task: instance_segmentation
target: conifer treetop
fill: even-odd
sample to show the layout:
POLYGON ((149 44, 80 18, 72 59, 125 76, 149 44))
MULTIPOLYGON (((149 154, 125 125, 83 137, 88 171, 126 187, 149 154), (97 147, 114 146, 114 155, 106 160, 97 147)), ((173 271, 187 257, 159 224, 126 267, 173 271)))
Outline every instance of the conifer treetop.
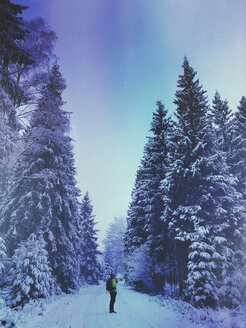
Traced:
POLYGON ((200 85, 199 79, 195 79, 197 72, 191 67, 187 58, 185 56, 182 68, 183 66, 183 74, 179 75, 179 79, 177 85, 180 90, 177 90, 176 95, 175 93, 176 99, 174 100, 174 104, 177 105, 177 111, 175 114, 177 118, 181 120, 183 116, 185 118, 187 117, 190 122, 196 118, 203 117, 206 113, 208 109, 208 104, 207 95, 205 90, 203 90, 202 85, 200 85))

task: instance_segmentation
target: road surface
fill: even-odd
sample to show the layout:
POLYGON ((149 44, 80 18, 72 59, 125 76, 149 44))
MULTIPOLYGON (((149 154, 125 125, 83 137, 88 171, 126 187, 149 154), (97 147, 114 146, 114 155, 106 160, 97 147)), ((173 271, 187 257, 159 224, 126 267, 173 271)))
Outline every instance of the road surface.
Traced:
POLYGON ((138 293, 122 285, 118 285, 118 292, 115 305, 116 314, 110 314, 108 310, 109 298, 109 294, 106 294, 105 285, 102 284, 98 286, 91 286, 82 288, 79 293, 72 295, 63 295, 58 297, 52 302, 46 305, 37 313, 30 311, 24 309, 22 316, 21 321, 17 322, 17 328, 87 328, 187 328, 202 327, 208 328, 208 326, 192 323, 176 310, 169 307, 164 307, 154 298, 150 296, 138 293))

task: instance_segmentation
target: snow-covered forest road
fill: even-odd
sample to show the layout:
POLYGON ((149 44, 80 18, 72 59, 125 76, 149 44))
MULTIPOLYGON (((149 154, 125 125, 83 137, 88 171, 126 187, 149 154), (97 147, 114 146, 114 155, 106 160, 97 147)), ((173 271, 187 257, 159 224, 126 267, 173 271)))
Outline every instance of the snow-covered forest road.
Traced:
MULTIPOLYGON (((109 294, 106 294, 105 285, 101 285, 82 288, 79 293, 72 295, 65 295, 57 297, 53 302, 46 304, 40 309, 30 307, 23 310, 17 323, 17 327, 26 328, 118 328, 190 328, 198 327, 209 328, 214 327, 212 322, 204 324, 199 323, 196 313, 181 302, 175 301, 165 301, 163 306, 158 298, 138 293, 122 285, 118 285, 118 293, 115 306, 116 314, 108 314, 109 294)), ((233 327, 227 324, 219 327, 233 327)))

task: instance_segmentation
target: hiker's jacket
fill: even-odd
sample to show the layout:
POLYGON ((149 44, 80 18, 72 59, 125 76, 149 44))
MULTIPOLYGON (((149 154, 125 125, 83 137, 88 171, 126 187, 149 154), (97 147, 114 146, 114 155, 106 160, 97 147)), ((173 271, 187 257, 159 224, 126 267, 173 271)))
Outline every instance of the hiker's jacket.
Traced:
POLYGON ((112 291, 115 292, 117 291, 117 283, 115 278, 113 278, 111 279, 112 283, 112 291))
POLYGON ((106 285, 106 289, 110 292, 117 292, 117 282, 115 278, 109 278, 106 285))

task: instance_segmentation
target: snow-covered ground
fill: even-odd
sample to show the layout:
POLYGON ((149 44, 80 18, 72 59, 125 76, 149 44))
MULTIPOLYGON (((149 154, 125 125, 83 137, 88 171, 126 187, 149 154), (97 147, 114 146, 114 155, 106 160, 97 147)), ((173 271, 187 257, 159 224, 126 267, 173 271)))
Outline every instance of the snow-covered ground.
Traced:
POLYGON ((62 295, 53 299, 34 306, 30 304, 25 306, 24 309, 16 314, 16 322, 17 328, 118 328, 193 328, 197 327, 210 328, 245 328, 246 324, 242 314, 225 311, 216 312, 211 310, 209 314, 204 310, 199 310, 195 309, 188 304, 180 301, 170 300, 158 297, 153 297, 135 292, 129 288, 122 285, 118 285, 118 293, 115 306, 116 314, 112 314, 108 313, 109 295, 105 292, 105 284, 97 286, 90 286, 82 288, 78 293, 71 295, 62 295))

